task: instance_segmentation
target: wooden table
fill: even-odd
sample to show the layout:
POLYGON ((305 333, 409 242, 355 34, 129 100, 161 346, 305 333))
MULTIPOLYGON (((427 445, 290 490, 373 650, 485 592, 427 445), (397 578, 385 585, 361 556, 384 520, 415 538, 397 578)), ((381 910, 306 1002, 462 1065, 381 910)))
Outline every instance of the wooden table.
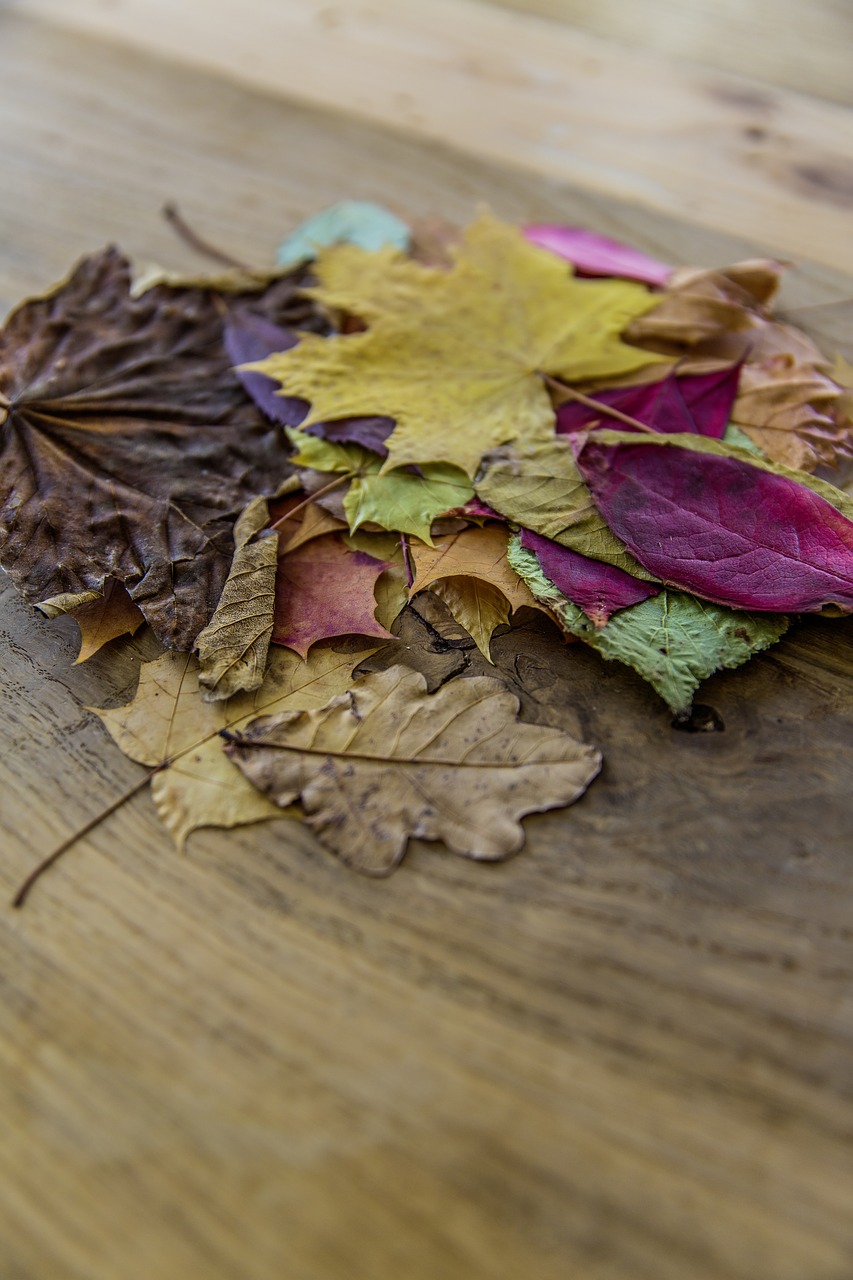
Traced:
MULTIPOLYGON (((504 866, 477 866, 417 844, 396 876, 376 883, 346 872, 296 823, 197 834, 178 857, 144 793, 85 838, 38 887, 25 911, 0 910, 0 1267, 1 1280, 765 1280, 846 1280, 853 1272, 853 1071, 853 837, 853 624, 813 619, 744 670, 712 678, 700 696, 723 717, 724 733, 677 733, 658 698, 628 671, 533 632, 501 640, 499 662, 537 700, 605 750, 605 774, 574 809, 529 820, 526 851, 504 866)), ((484 199, 502 216, 584 222, 682 262, 722 262, 764 247, 753 223, 741 242, 597 189, 447 149, 425 138, 264 94, 215 74, 8 13, 2 14, 0 305, 60 277, 77 255, 114 238, 137 257, 191 265, 157 212, 171 198, 214 240, 262 263, 298 217, 347 194, 465 221, 484 199)), ((73 667, 75 624, 40 620, 7 584, 0 599, 2 886, 7 897, 37 858, 140 777, 83 706, 129 695, 146 641, 120 643, 82 667, 73 667)), ((788 305, 803 307, 853 297, 853 285, 826 265, 802 267, 787 288, 788 305)), ((838 306, 798 313, 825 348, 851 354, 850 311, 838 306)), ((819 256, 835 262, 828 220, 819 256)))

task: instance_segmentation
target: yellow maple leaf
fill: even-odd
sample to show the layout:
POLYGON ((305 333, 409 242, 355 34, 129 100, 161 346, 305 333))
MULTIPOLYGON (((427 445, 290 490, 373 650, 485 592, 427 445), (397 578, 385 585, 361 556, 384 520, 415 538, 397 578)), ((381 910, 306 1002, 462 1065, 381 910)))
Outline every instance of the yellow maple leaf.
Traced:
POLYGON ((320 285, 313 293, 326 304, 354 311, 372 322, 367 332, 331 338, 306 335, 297 347, 251 366, 279 381, 288 393, 311 401, 311 413, 303 426, 340 418, 382 414, 396 419, 383 471, 412 464, 452 463, 473 477, 485 452, 508 441, 544 439, 553 434, 554 412, 544 379, 546 375, 570 382, 621 376, 661 358, 623 343, 619 336, 629 321, 653 307, 658 299, 643 286, 622 280, 583 280, 573 277, 566 261, 529 243, 518 229, 483 214, 468 230, 449 272, 422 267, 389 251, 374 255, 351 247, 321 253, 316 264, 320 285))

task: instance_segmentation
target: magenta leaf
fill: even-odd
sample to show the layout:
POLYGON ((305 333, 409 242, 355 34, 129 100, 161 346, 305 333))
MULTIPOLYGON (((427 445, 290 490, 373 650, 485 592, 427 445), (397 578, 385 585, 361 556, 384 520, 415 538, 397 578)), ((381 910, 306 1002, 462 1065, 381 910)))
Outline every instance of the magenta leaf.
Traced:
POLYGON ((524 234, 528 240, 563 257, 573 264, 580 275, 593 276, 614 276, 637 281, 658 287, 664 286, 672 274, 674 267, 659 261, 632 247, 585 229, 551 224, 535 224, 524 227, 524 234))
MULTIPOLYGON (((678 377, 671 373, 660 382, 593 392, 592 398, 633 418, 659 432, 669 434, 700 434, 721 440, 727 427, 738 388, 740 365, 736 364, 708 374, 678 377)), ((631 427, 576 401, 566 401, 557 411, 556 431, 561 435, 587 429, 596 422, 631 431, 631 427)))
POLYGON ((781 612, 814 612, 831 603, 853 612, 853 524, 823 497, 795 481, 734 458, 650 442, 607 444, 592 436, 579 455, 579 465, 601 513, 615 535, 623 541, 640 564, 663 581, 720 604, 741 609, 781 612))
MULTIPOLYGON (((287 350, 297 345, 298 337, 292 330, 284 329, 248 312, 228 318, 225 325, 225 344, 227 353, 246 392, 269 419, 288 427, 298 427, 308 414, 309 403, 301 397, 282 396, 280 383, 264 374, 239 367, 264 359, 271 354, 287 350)), ((307 433, 337 444, 356 443, 384 457, 388 455, 385 441, 394 428, 394 420, 386 417, 373 416, 316 423, 304 429, 307 433)))
POLYGON ((614 613, 659 593, 661 587, 641 581, 617 567, 593 560, 530 530, 522 529, 520 543, 524 549, 535 554, 544 573, 563 595, 583 611, 597 627, 603 627, 614 613))

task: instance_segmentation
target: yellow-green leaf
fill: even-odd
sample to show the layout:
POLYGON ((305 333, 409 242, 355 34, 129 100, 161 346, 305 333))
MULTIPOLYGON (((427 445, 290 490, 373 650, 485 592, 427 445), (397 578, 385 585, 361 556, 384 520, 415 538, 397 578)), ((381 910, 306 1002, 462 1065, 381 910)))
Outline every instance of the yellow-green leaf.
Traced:
POLYGON ((554 414, 543 374, 570 381, 625 375, 660 358, 624 343, 619 336, 629 321, 655 305, 656 299, 644 286, 620 280, 579 280, 560 258, 529 243, 519 230, 484 214, 468 229, 451 272, 421 267, 385 250, 375 255, 341 248, 318 255, 316 297, 329 305, 346 305, 373 320, 368 332, 326 339, 307 334, 297 347, 252 366, 280 382, 288 395, 302 396, 312 402, 307 424, 377 414, 395 419, 383 472, 409 464, 452 464, 473 477, 485 452, 508 441, 545 439, 553 427, 554 414), (341 262, 346 262, 346 287, 340 284, 341 262), (329 290, 325 291, 327 263, 331 261, 329 290))

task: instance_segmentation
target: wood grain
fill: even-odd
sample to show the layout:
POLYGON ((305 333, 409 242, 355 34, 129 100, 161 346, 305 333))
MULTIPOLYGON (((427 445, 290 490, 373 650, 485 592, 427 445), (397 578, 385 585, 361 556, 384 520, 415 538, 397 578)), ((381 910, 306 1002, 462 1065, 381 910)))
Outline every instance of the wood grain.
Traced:
POLYGON ((853 244, 849 232, 853 193, 853 116, 839 105, 613 42, 582 30, 470 0, 375 0, 368 6, 313 0, 254 0, 250 8, 231 0, 176 4, 168 0, 28 0, 25 9, 98 36, 120 40, 187 64, 215 71, 260 89, 393 127, 406 134, 453 145, 469 153, 565 180, 709 227, 760 238, 771 249, 853 272, 853 244))
POLYGON ((627 4, 622 0, 489 0, 508 9, 561 22, 605 38, 785 87, 853 106, 853 84, 850 73, 850 51, 853 40, 853 9, 843 0, 822 0, 806 5, 799 0, 661 0, 644 0, 644 4, 627 4))
MULTIPOLYGON (((605 750, 605 773, 572 810, 528 820, 528 848, 503 866, 474 866, 421 843, 394 877, 376 883, 346 872, 294 822, 198 835, 178 857, 142 794, 71 851, 20 913, 0 909, 0 1275, 7 1280, 477 1280, 847 1280, 853 1269, 853 1061, 852 622, 810 621, 745 669, 709 680, 700 697, 723 718, 723 733, 676 733, 661 702, 630 672, 527 624, 499 641, 497 657, 532 718, 553 718, 605 750)), ((346 121, 6 15, 0 18, 5 70, 0 85, 0 296, 5 304, 63 272, 77 254, 114 237, 139 256, 191 265, 157 215, 161 202, 175 197, 208 236, 260 262, 296 217, 350 192, 463 219, 484 198, 504 217, 557 217, 588 223, 684 261, 724 262, 751 247, 633 208, 346 121)), ((0 599, 2 891, 8 897, 35 859, 140 777, 84 706, 128 697, 146 640, 119 642, 82 667, 72 667, 74 623, 39 619, 5 583, 0 599)), ((798 273, 788 291, 794 305, 851 297, 850 282, 818 268, 798 273)), ((822 342, 843 343, 842 308, 819 311, 822 342)), ((477 654, 450 644, 440 670, 477 670, 477 654)))

